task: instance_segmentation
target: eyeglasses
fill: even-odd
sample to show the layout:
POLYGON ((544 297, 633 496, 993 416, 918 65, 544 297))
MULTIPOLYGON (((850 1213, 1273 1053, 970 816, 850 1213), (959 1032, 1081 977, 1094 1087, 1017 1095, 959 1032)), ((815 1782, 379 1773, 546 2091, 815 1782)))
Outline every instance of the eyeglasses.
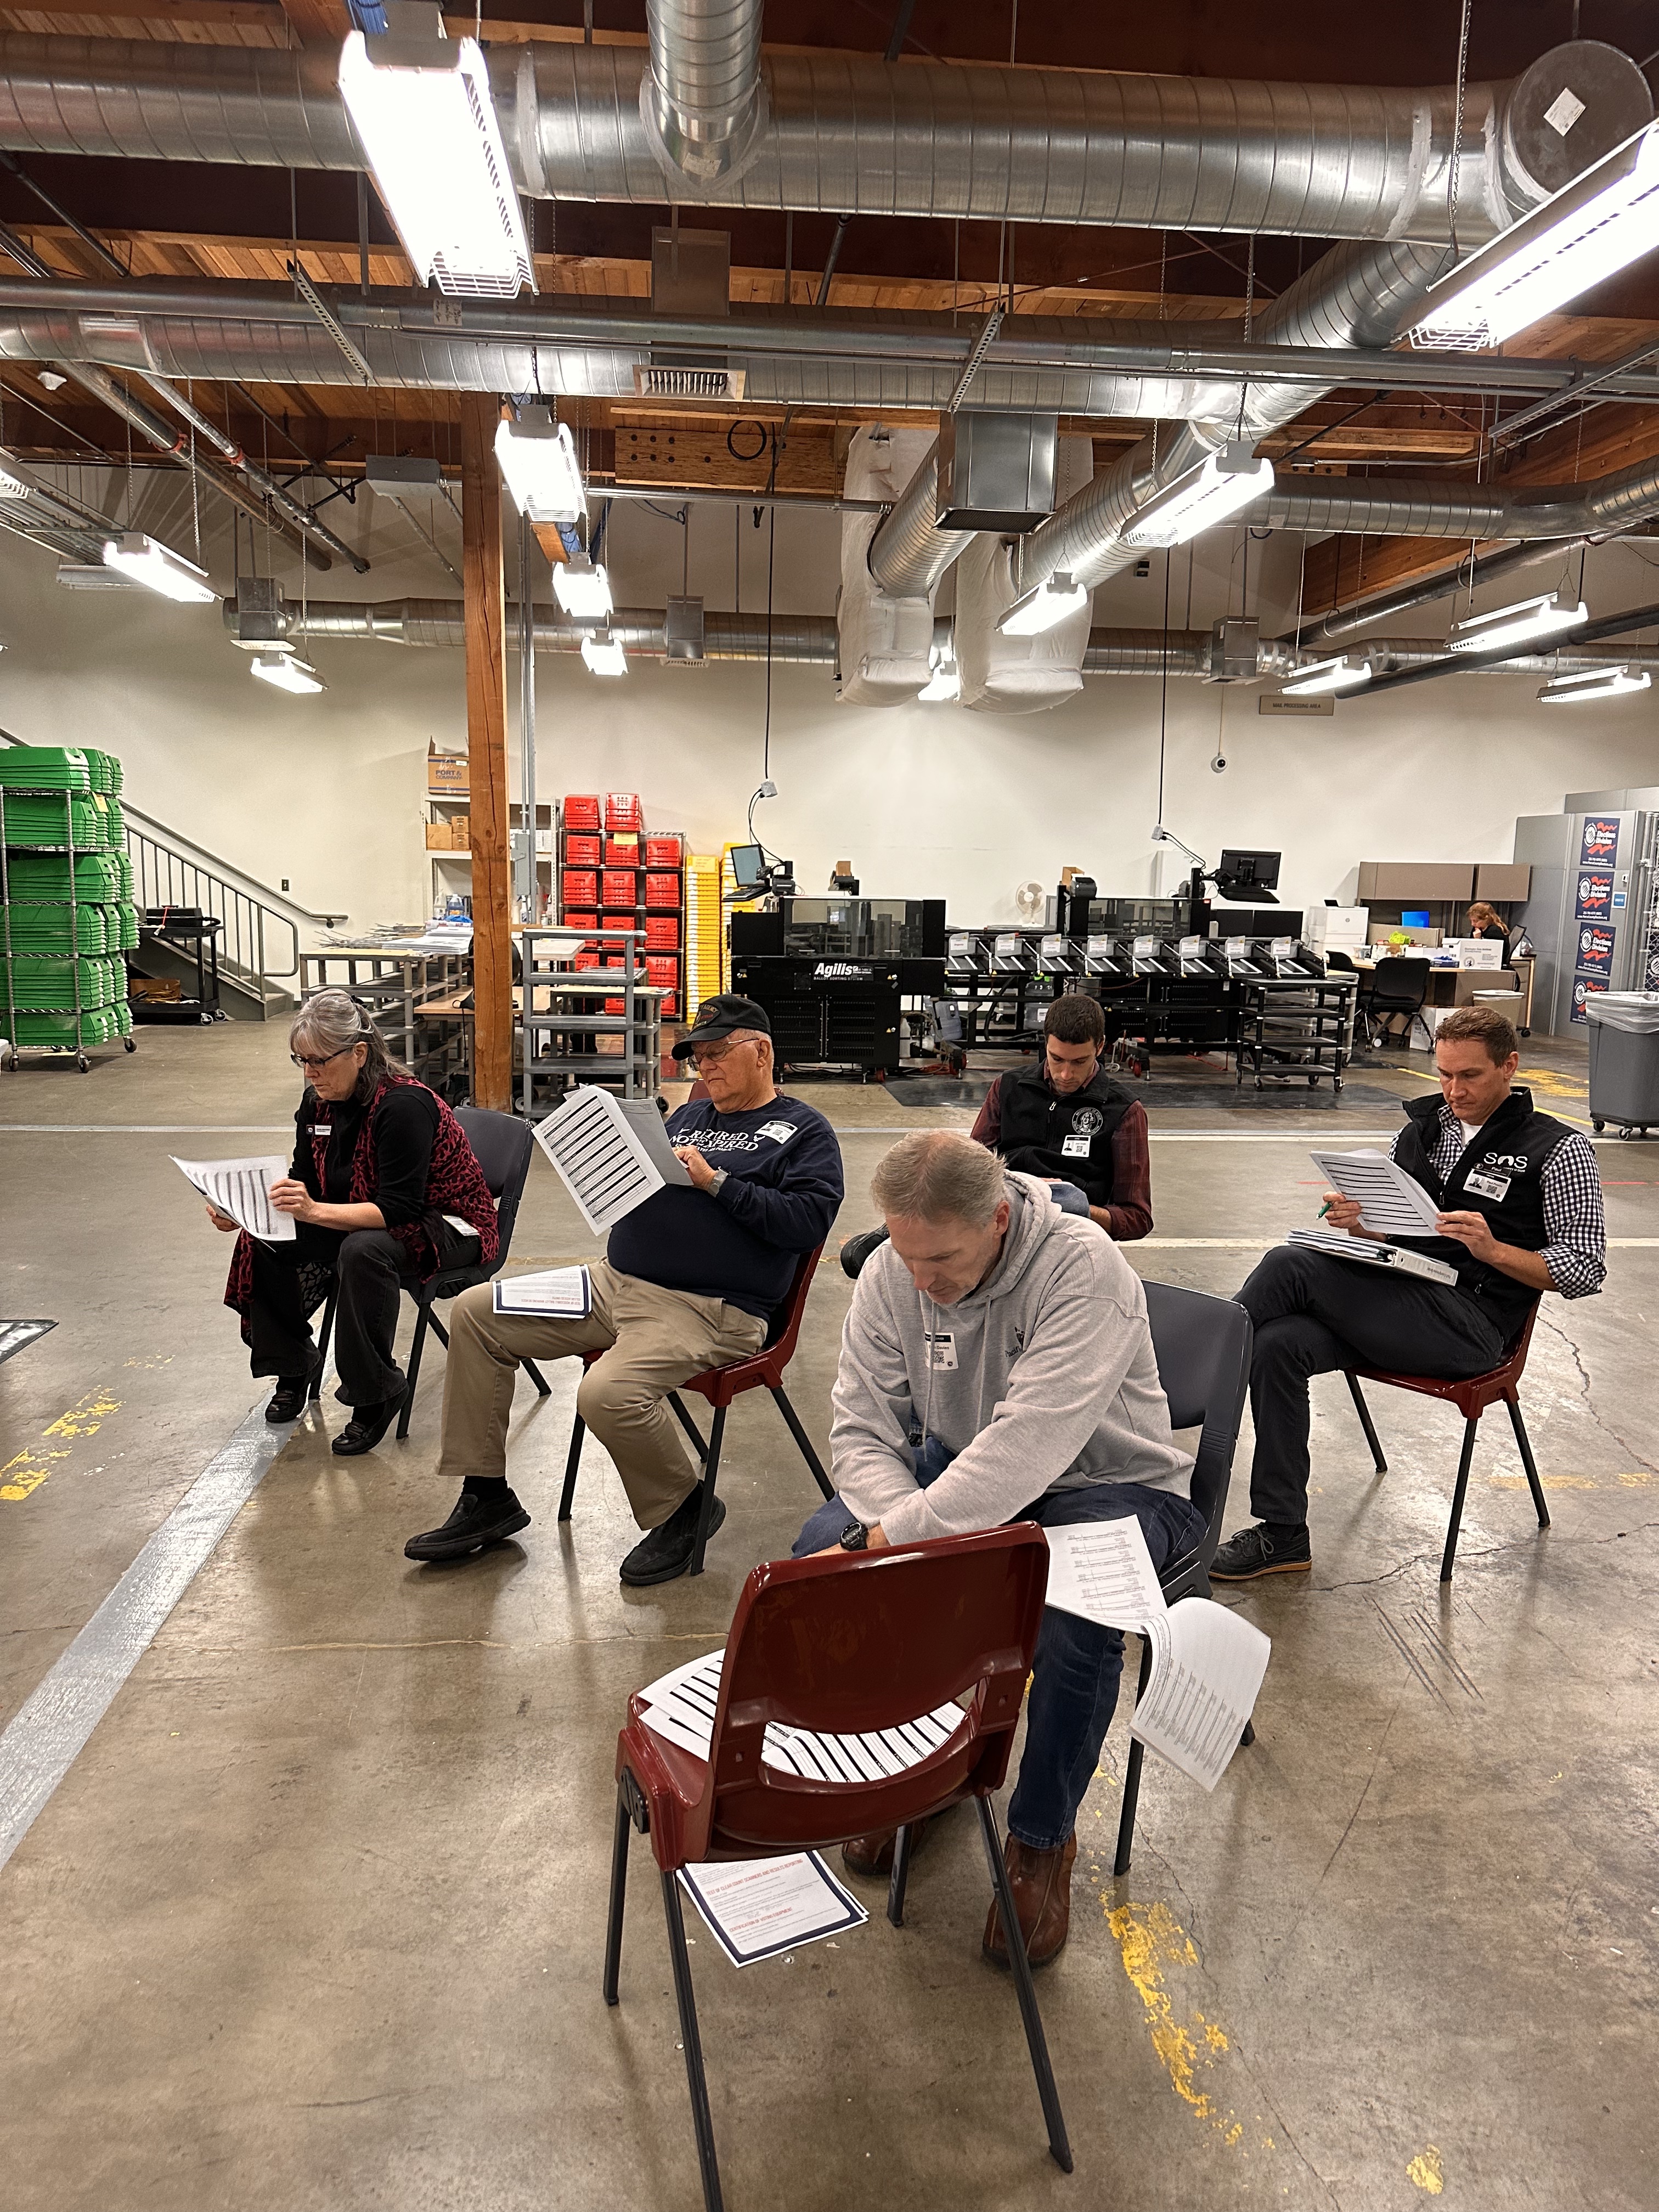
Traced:
POLYGON ((293 1065, 309 1073, 327 1066, 332 1060, 356 1049, 354 1042, 329 1054, 315 1057, 291 1054, 290 1058, 293 1065))
POLYGON ((736 1045, 756 1042, 750 1038, 729 1040, 717 1044, 696 1046, 693 1048, 690 1056, 695 1066, 700 1068, 721 1062, 736 1045))

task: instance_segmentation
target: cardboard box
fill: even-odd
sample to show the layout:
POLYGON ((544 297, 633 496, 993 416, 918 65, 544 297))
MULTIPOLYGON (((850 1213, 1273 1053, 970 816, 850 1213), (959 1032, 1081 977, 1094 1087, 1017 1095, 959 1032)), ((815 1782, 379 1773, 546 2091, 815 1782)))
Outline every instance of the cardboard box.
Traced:
POLYGON ((445 820, 428 822, 426 827, 426 845, 428 851, 470 852, 470 815, 458 815, 445 820))
POLYGON ((468 757, 464 754, 439 753, 434 747, 429 749, 428 763, 428 789, 429 796, 470 798, 470 772, 468 757))
POLYGON ((130 978, 128 997, 131 1001, 177 1004, 181 1000, 182 988, 180 981, 176 979, 136 977, 130 978))

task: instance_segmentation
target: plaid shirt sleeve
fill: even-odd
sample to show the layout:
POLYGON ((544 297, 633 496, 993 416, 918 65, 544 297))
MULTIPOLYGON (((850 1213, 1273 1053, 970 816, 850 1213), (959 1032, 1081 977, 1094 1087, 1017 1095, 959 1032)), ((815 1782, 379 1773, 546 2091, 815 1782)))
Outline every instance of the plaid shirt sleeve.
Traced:
POLYGON ((1606 1276, 1606 1234, 1602 1188, 1593 1147, 1583 1134, 1576 1131, 1560 1144, 1544 1169, 1541 1188, 1547 1238, 1542 1254, 1553 1286, 1566 1299, 1594 1295, 1601 1289, 1606 1276))

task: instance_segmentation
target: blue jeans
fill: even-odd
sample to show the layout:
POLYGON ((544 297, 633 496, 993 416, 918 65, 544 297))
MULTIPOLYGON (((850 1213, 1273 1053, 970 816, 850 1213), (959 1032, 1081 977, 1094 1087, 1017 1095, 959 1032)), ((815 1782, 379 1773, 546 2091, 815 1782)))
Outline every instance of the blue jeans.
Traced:
MULTIPOLYGON (((1006 1826, 1028 1848, 1049 1850, 1065 1844, 1096 1768, 1116 1703, 1124 1651, 1124 1634, 1054 1608, 1045 1608, 1033 1667, 1024 1747, 1006 1826)), ((1188 1498, 1137 1484, 1103 1483, 1044 1493, 1018 1516, 1048 1527, 1135 1516, 1140 1522, 1154 1566, 1161 1574, 1170 1561, 1198 1544, 1204 1517, 1188 1498)), ((793 1556, 804 1556, 836 1542, 854 1516, 838 1497, 822 1504, 809 1519, 793 1548, 793 1556)), ((935 1465, 923 1484, 943 1469, 935 1465)))

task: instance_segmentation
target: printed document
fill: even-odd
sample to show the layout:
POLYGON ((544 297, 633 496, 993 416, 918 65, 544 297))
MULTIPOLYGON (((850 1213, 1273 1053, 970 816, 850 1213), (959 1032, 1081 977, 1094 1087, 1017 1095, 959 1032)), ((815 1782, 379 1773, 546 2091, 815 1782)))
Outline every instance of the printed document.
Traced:
POLYGON ((579 1207, 592 1234, 600 1236, 666 1184, 690 1185, 690 1173, 674 1154, 658 1109, 652 1100, 623 1101, 606 1090, 580 1085, 532 1133, 579 1207))
POLYGON ((1127 1516, 1111 1521, 1047 1528, 1051 1565, 1045 1602, 1105 1626, 1131 1629, 1146 1638, 1152 1654, 1151 1674, 1131 1722, 1132 1734, 1206 1789, 1214 1790, 1251 1717, 1271 1650, 1269 1639, 1240 1616, 1207 1599, 1188 1598, 1167 1607, 1138 1520, 1127 1516))
POLYGON ((1410 1273, 1446 1285, 1455 1285, 1458 1279, 1455 1268, 1425 1254, 1327 1228, 1294 1229, 1287 1232, 1285 1243, 1292 1246, 1316 1250, 1340 1259, 1410 1273))
MULTIPOLYGON (((768 1725, 763 1741, 762 1763, 777 1771, 822 1781, 857 1783, 885 1779, 917 1765, 948 1741, 963 1723, 963 1711, 950 1703, 889 1729, 857 1734, 817 1733, 774 1723, 768 1725)), ((644 1722, 656 1733, 704 1760, 708 1757, 725 1654, 723 1649, 683 1664, 642 1691, 644 1722)))
POLYGON ((719 1946, 738 1968, 864 1924, 868 1912, 831 1873, 818 1853, 808 1852, 768 1858, 690 1864, 680 1869, 679 1879, 719 1946))
POLYGON ((494 1280, 493 1310, 498 1315, 580 1319, 587 1317, 592 1307, 591 1284, 586 1267, 580 1266, 494 1280))
POLYGON ((1436 1235, 1438 1208, 1425 1190, 1384 1153, 1372 1149, 1350 1152, 1312 1152, 1310 1158, 1331 1186, 1346 1197, 1361 1202, 1360 1227, 1382 1237, 1421 1237, 1436 1235))
POLYGON ((289 1176, 290 1162, 277 1156, 191 1163, 169 1156, 199 1193, 250 1235, 269 1242, 295 1242, 297 1232, 293 1217, 276 1209, 270 1202, 270 1184, 289 1176))

